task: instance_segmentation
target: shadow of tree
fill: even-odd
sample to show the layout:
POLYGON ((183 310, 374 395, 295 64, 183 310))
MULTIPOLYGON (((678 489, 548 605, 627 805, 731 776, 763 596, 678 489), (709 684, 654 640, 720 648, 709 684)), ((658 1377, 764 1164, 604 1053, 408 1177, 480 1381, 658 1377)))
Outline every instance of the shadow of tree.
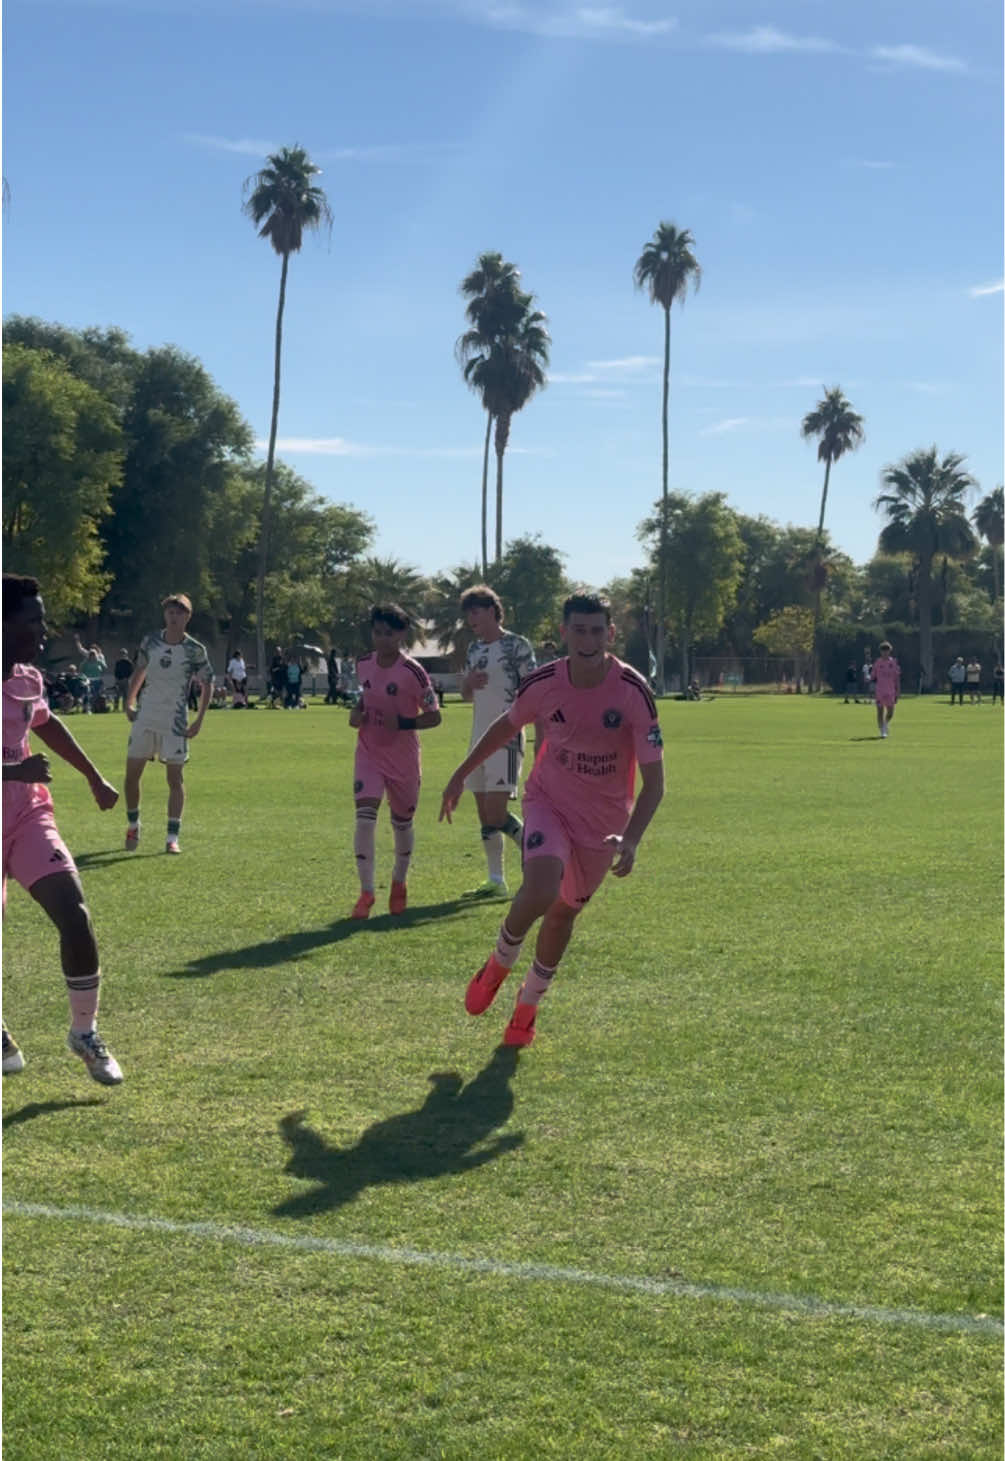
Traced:
POLYGON ((515 1099, 509 1084, 516 1070, 518 1050, 500 1045, 484 1069, 465 1086, 457 1072, 435 1072, 428 1077, 432 1088, 420 1108, 387 1118, 369 1127, 353 1147, 343 1148, 327 1144, 320 1134, 305 1124, 305 1111, 292 1113, 281 1120, 280 1133, 292 1152, 284 1171, 315 1184, 309 1191, 297 1193, 271 1209, 276 1216, 300 1218, 345 1206, 369 1186, 428 1180, 470 1171, 524 1144, 523 1132, 491 1136, 511 1115, 515 1099))
POLYGON ((164 977, 179 979, 207 977, 222 970, 246 967, 264 968, 296 960, 318 948, 338 943, 353 936, 413 928, 475 910, 470 900, 455 899, 436 904, 411 907, 399 916, 381 915, 365 920, 346 918, 320 928, 296 931, 241 949, 219 952, 193 961, 182 970, 165 971, 164 977))
POLYGON ((74 1100, 32 1102, 9 1113, 3 1117, 2 1128, 4 1132, 11 1128, 41 1116, 67 1110, 75 1110, 83 1107, 96 1106, 103 1106, 107 1103, 99 1097, 88 1097, 74 1100))

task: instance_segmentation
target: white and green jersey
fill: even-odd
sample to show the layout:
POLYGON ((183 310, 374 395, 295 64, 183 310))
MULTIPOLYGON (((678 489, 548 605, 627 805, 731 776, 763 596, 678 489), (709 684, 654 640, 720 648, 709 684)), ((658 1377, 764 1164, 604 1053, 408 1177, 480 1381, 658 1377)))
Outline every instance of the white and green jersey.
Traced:
POLYGON ((491 644, 476 639, 469 648, 466 665, 467 673, 481 671, 488 675, 488 682, 484 688, 473 691, 473 704, 472 745, 498 717, 507 712, 515 699, 520 682, 536 668, 536 661, 532 647, 527 638, 505 631, 491 644))
POLYGON ((140 727, 183 736, 187 727, 187 698, 191 680, 212 684, 214 680, 213 670, 204 646, 186 633, 178 645, 166 642, 162 630, 145 636, 138 652, 136 666, 147 669, 136 721, 140 727))

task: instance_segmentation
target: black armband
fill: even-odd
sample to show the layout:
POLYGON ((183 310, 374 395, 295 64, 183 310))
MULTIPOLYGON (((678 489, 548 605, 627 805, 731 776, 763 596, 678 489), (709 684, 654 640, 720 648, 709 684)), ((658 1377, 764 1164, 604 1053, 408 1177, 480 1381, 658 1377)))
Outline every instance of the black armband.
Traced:
POLYGON ((398 716, 398 728, 404 730, 415 730, 417 717, 398 716))

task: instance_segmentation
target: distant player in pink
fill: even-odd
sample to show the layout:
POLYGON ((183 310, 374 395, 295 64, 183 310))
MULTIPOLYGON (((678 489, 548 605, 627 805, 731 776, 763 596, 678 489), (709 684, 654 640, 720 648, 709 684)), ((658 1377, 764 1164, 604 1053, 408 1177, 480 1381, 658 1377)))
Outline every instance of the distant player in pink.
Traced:
POLYGON ((511 739, 515 730, 534 722, 546 732, 524 794, 524 878, 501 927, 495 951, 468 986, 465 1003, 470 1014, 484 1013, 516 962, 529 929, 541 917, 533 963, 518 994, 515 1010, 503 1037, 505 1045, 529 1045, 534 1038, 537 1007, 548 988, 571 937, 575 920, 609 870, 622 877, 632 872, 638 844, 663 795, 662 741, 655 705, 643 676, 608 652, 614 633, 608 601, 594 594, 576 594, 564 604, 562 635, 569 654, 534 671, 521 683, 515 702, 484 734, 444 789, 440 818, 450 821, 471 771, 511 739), (635 764, 641 770, 642 788, 635 800, 635 764))
POLYGON ((403 914, 407 905, 407 875, 414 844, 413 819, 419 797, 421 770, 418 731, 440 725, 441 716, 437 698, 424 668, 400 649, 411 625, 410 617, 396 604, 373 607, 371 618, 372 653, 359 657, 356 670, 363 696, 350 713, 349 724, 360 729, 355 758, 354 786, 356 814, 354 845, 361 890, 351 916, 355 919, 366 919, 375 901, 375 844, 377 813, 384 792, 388 796, 395 851, 388 911, 403 914))
MULTIPOLYGON (((2 697, 3 749, 3 907, 9 875, 22 885, 50 918, 59 933, 62 967, 69 999, 71 1023, 67 1047, 83 1061, 93 1079, 108 1086, 122 1083, 122 1072, 97 1032, 96 1019, 99 1000, 100 968, 97 944, 76 866, 56 826, 48 784, 52 779, 48 756, 31 751, 29 732, 87 779, 99 809, 110 810, 118 800, 118 793, 103 777, 61 721, 49 712, 41 673, 32 664, 43 649, 47 632, 38 581, 31 576, 3 573, 3 674, 2 697)), ((25 1058, 4 1025, 2 1069, 5 1074, 22 1070, 25 1058)))
POLYGON ((880 737, 885 739, 889 734, 889 723, 893 716, 894 708, 899 697, 901 673, 898 662, 892 657, 892 645, 885 640, 880 646, 880 658, 873 664, 873 678, 877 719, 880 737))

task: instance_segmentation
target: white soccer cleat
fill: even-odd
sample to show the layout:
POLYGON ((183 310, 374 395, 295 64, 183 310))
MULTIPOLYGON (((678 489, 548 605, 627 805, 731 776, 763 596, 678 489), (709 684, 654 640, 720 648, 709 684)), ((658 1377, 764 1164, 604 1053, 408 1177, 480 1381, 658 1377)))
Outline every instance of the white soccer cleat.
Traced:
POLYGON ((82 1059, 93 1080, 105 1085, 116 1085, 123 1082, 123 1074, 118 1064, 95 1029, 81 1034, 70 1030, 67 1039, 67 1048, 82 1059))

